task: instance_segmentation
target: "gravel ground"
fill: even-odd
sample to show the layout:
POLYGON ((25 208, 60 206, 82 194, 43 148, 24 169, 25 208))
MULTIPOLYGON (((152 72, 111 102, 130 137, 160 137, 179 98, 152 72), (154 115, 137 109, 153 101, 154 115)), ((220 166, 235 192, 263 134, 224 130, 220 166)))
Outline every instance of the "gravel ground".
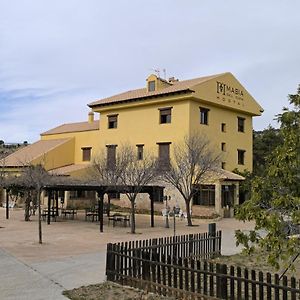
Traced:
POLYGON ((123 286, 110 282, 103 282, 105 283, 95 285, 91 285, 63 292, 64 295, 73 300, 132 300, 136 299, 143 300, 176 300, 172 297, 165 297, 143 291, 129 287, 123 286))

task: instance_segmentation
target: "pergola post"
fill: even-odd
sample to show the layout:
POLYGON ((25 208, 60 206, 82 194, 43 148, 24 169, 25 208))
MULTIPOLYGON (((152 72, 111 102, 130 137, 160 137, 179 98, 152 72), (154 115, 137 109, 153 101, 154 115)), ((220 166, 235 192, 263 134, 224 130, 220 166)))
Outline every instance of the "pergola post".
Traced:
POLYGON ((9 191, 7 188, 6 193, 6 219, 9 219, 9 191))
POLYGON ((58 204, 59 192, 57 189, 55 192, 55 199, 56 213, 55 211, 57 217, 59 215, 58 208, 58 204))
POLYGON ((49 189, 48 194, 48 209, 47 220, 47 224, 50 225, 51 211, 51 203, 52 193, 52 189, 49 189))
POLYGON ((108 194, 108 198, 107 213, 107 217, 110 217, 110 204, 111 198, 110 194, 108 194))
POLYGON ((100 225, 100 231, 102 234, 103 230, 103 205, 104 195, 103 191, 99 191, 101 190, 97 191, 98 195, 98 217, 100 225))

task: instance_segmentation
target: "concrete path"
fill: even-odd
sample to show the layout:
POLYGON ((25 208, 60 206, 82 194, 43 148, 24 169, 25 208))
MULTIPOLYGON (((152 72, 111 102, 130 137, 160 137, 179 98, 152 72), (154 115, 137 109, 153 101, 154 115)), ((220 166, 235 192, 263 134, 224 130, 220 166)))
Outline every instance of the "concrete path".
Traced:
POLYGON ((1 274, 0 295, 0 299, 7 300, 36 300, 51 299, 55 300, 66 299, 66 297, 62 296, 63 286, 36 270, 31 266, 24 263, 18 260, 4 251, 0 249, 0 269, 1 274))
POLYGON ((55 261, 49 261, 30 264, 35 269, 41 274, 46 277, 50 280, 56 282, 65 289, 71 289, 85 285, 94 284, 104 281, 106 279, 105 275, 106 255, 106 252, 96 253, 80 255, 69 257, 55 261))
POLYGON ((105 259, 106 253, 100 253, 80 255, 69 257, 55 261, 47 261, 36 263, 25 263, 15 258, 11 255, 0 249, 0 268, 1 276, 0 291, 0 299, 10 300, 25 299, 31 300, 50 299, 56 300, 63 299, 67 299, 61 294, 65 290, 84 285, 95 284, 105 280, 105 259))

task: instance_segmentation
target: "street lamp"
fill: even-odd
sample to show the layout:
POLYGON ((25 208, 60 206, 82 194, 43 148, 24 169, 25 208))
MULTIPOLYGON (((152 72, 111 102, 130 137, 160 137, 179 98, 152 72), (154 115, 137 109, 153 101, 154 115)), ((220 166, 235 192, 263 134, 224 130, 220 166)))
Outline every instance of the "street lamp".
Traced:
POLYGON ((174 236, 176 236, 176 215, 179 215, 180 209, 180 207, 178 206, 174 206, 173 209, 173 224, 174 236))

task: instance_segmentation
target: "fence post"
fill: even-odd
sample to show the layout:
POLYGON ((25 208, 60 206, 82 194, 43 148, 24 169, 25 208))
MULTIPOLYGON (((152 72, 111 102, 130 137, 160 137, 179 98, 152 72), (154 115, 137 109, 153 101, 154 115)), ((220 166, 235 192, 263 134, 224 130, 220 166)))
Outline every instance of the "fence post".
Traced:
MULTIPOLYGON (((296 281, 295 277, 291 277, 291 288, 296 289, 296 281)), ((291 293, 291 300, 296 300, 296 293, 297 292, 293 291, 291 293)))
POLYGON ((107 249, 106 266, 106 272, 107 280, 110 281, 114 281, 114 274, 112 273, 114 270, 114 254, 112 252, 113 248, 113 244, 112 243, 108 243, 107 245, 107 249))
POLYGON ((222 274, 224 275, 220 277, 219 281, 220 287, 219 292, 220 290, 220 295, 221 299, 227 299, 227 275, 227 265, 223 264, 222 264, 219 269, 220 270, 220 274, 222 274))
POLYGON ((194 248, 193 246, 194 236, 193 234, 189 234, 189 241, 188 252, 188 256, 191 257, 194 253, 195 255, 193 248, 194 248))
POLYGON ((148 281, 150 280, 150 254, 147 252, 146 251, 142 251, 142 279, 148 281))
POLYGON ((209 241, 209 252, 213 252, 212 253, 212 255, 210 254, 211 257, 215 257, 214 256, 216 253, 216 223, 209 223, 208 226, 208 236, 210 240, 209 241))

